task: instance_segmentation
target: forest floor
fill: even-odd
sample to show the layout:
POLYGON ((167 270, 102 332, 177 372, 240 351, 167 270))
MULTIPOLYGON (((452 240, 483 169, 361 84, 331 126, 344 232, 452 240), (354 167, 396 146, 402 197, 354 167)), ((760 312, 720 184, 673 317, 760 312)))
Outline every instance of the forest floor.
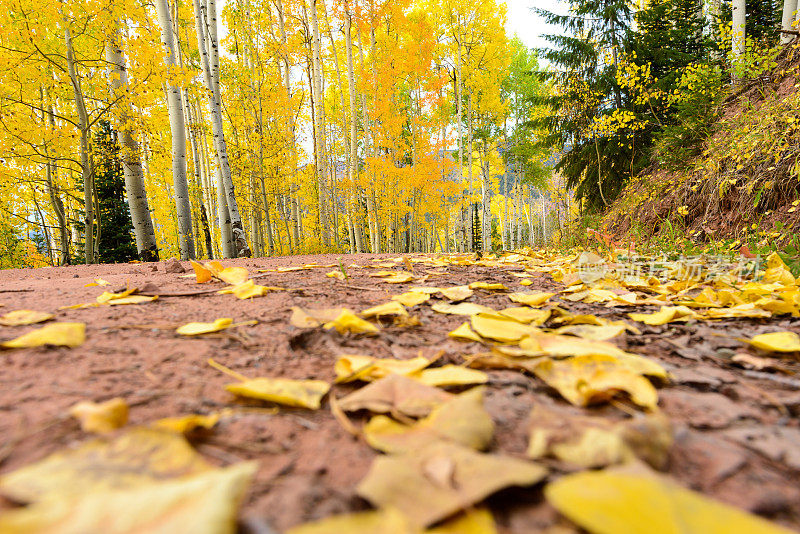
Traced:
MULTIPOLYGON (((55 314, 55 321, 86 323, 86 342, 73 348, 49 346, 0 350, 0 494, 0 516, 20 507, 13 488, 7 493, 3 478, 54 453, 93 439, 68 412, 79 401, 103 402, 120 396, 129 405, 129 423, 105 440, 158 419, 193 414, 222 414, 214 429, 188 433, 192 446, 208 463, 221 466, 254 459, 259 466, 238 513, 244 532, 281 532, 302 523, 344 513, 372 509, 356 490, 380 454, 364 437, 369 411, 349 412, 349 423, 330 404, 331 393, 339 400, 365 385, 357 380, 338 384, 334 365, 343 354, 407 360, 421 356, 441 365, 470 363, 486 373, 483 406, 495 425, 485 450, 542 465, 548 475, 530 486, 501 488, 484 500, 500 532, 578 532, 544 495, 544 486, 579 470, 638 456, 684 487, 800 531, 800 376, 800 353, 768 354, 741 341, 766 332, 800 331, 800 320, 791 317, 700 319, 656 325, 630 320, 628 312, 657 312, 659 303, 631 305, 603 297, 587 298, 570 270, 576 258, 532 254, 480 260, 470 256, 331 255, 225 260, 224 266, 244 267, 257 284, 282 288, 248 300, 214 292, 227 286, 218 280, 197 284, 189 262, 180 263, 186 272, 167 272, 167 262, 8 270, 0 272, 0 315, 13 310, 35 310, 55 314), (516 346, 516 342, 495 343, 490 327, 479 343, 447 336, 470 316, 435 312, 431 305, 449 303, 440 293, 408 310, 409 318, 371 320, 380 329, 373 335, 358 335, 321 327, 299 328, 290 322, 294 306, 306 310, 348 308, 357 312, 383 303, 415 286, 446 287, 476 283, 503 284, 507 289, 477 289, 464 301, 500 310, 513 306, 508 293, 552 292, 554 297, 530 308, 552 312, 542 328, 589 323, 608 326, 621 319, 634 328, 620 333, 607 342, 658 364, 669 374, 667 379, 647 379, 657 386, 658 408, 647 411, 623 393, 607 399, 620 389, 636 395, 633 387, 617 383, 591 398, 591 407, 572 405, 539 375, 508 367, 534 368, 526 355, 488 351, 516 346), (319 409, 294 408, 234 395, 224 389, 233 379, 206 363, 211 359, 247 377, 318 379, 334 385, 319 409), (634 452, 603 462, 590 437, 574 462, 548 445, 535 454, 528 440, 539 423, 554 431, 545 440, 576 444, 586 428, 639 424, 638 438, 625 434, 625 450, 634 452), (92 303, 104 291, 118 291, 132 286, 160 298, 144 304, 60 309, 80 303, 92 303), (219 318, 257 322, 193 337, 179 336, 174 329, 188 322, 211 322, 219 318), (412 272, 413 281, 393 284, 373 274, 383 271, 412 272), (647 412, 664 414, 669 424, 654 422, 647 412), (277 268, 308 265, 312 267, 286 272, 277 268), (110 285, 85 287, 96 279, 107 281, 110 285), (327 273, 347 273, 345 280, 327 273), (591 314, 598 320, 574 319, 591 314)), ((7 341, 44 325, 0 326, 0 341, 7 341)), ((612 291, 619 296, 633 291, 641 301, 655 296, 640 289, 612 291)), ((450 392, 467 391, 468 385, 444 387, 450 392)), ((590 531, 592 524, 566 512, 590 531)), ((680 300, 678 295, 666 295, 664 303, 680 300)))

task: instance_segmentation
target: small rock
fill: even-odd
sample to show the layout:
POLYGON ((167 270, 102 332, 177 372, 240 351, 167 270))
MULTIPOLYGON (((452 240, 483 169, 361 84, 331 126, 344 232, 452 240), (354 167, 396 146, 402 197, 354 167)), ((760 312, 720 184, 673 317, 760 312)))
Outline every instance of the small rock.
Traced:
POLYGON ((158 271, 158 266, 154 264, 155 265, 152 265, 150 270, 153 272, 158 271))
POLYGON ((74 274, 73 277, 74 278, 79 278, 79 275, 78 274, 74 274))
POLYGON ((179 260, 173 257, 165 262, 165 271, 168 273, 183 273, 187 271, 183 266, 179 260))

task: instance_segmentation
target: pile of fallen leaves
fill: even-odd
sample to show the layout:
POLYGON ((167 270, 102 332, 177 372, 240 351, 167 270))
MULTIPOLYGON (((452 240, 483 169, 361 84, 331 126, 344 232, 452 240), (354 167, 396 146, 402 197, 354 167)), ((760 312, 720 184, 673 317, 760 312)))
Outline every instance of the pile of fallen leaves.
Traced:
MULTIPOLYGON (((426 305, 439 314, 464 316, 464 323, 449 333, 449 337, 480 344, 484 350, 464 353, 460 365, 421 356, 406 360, 345 353, 332 363, 336 382, 242 375, 210 359, 208 365, 234 379, 225 389, 234 395, 307 410, 328 409, 345 429, 381 453, 354 491, 373 506, 373 510, 337 516, 292 528, 291 534, 380 532, 385 533, 496 533, 487 497, 507 487, 544 484, 544 498, 573 523, 591 532, 785 532, 783 528, 684 488, 662 474, 673 439, 671 421, 658 409, 658 387, 669 382, 670 374, 654 360, 620 349, 613 341, 618 335, 639 335, 638 326, 725 319, 800 316, 800 288, 779 255, 769 256, 764 271, 700 258, 659 263, 645 273, 640 265, 586 252, 565 255, 525 250, 497 257, 435 256, 403 257, 371 265, 310 265, 280 268, 278 272, 335 267, 326 276, 346 283, 349 269, 381 269, 369 274, 388 284, 411 284, 386 302, 363 310, 294 308, 288 322, 298 329, 327 329, 343 336, 372 336, 387 327, 412 328, 419 324, 419 309, 426 305), (568 419, 539 405, 534 408, 526 460, 495 453, 495 423, 483 406, 487 369, 510 369, 536 377, 585 413, 568 419), (456 264, 508 269, 527 288, 533 276, 548 275, 563 286, 559 292, 513 291, 501 283, 480 281, 458 286, 428 286, 430 275, 416 275, 415 263, 436 270, 456 264), (652 313, 629 313, 630 321, 612 321, 594 315, 570 313, 569 302, 618 306, 656 306, 652 313), (508 306, 497 309, 469 301, 477 291, 505 294, 508 306), (630 417, 613 423, 594 411, 609 403, 630 417), (554 470, 545 459, 557 459, 570 469, 554 470), (345 383, 360 387, 337 396, 345 383)), ((208 464, 185 437, 198 430, 209 432, 230 413, 180 414, 128 429, 128 404, 119 397, 103 403, 79 402, 69 412, 96 439, 0 477, 0 494, 28 506, 0 515, 0 532, 228 532, 234 530, 237 511, 258 464, 246 461, 221 468, 208 464)), ((229 287, 185 294, 221 293, 248 300, 288 289, 256 284, 268 271, 252 277, 245 268, 192 262, 196 283, 220 280, 229 287)), ((49 345, 75 347, 86 341, 84 323, 53 322, 1 344, 5 350, 49 345)), ((101 293, 94 302, 63 307, 68 310, 89 306, 147 305, 159 299, 152 289, 127 287, 101 293)), ((776 331, 740 341, 759 350, 764 356, 800 353, 800 337, 792 331, 776 331)), ((254 323, 221 319, 184 324, 175 330, 175 336, 201 336, 254 323)), ((17 326, 53 321, 53 314, 19 309, 0 316, 0 325, 17 326)), ((98 279, 92 285, 109 285, 98 279)))

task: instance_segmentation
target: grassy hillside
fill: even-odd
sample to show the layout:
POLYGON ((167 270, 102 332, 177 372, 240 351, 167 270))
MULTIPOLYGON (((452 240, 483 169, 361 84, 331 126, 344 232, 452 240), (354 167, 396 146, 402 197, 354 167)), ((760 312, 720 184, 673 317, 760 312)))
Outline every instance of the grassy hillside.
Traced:
POLYGON ((793 46, 782 49, 774 60, 769 73, 749 81, 723 101, 720 117, 709 129, 710 134, 699 146, 699 154, 681 165, 668 167, 658 162, 630 181, 616 201, 603 216, 602 227, 618 239, 672 249, 712 249, 722 252, 746 246, 753 252, 779 249, 792 257, 800 250, 800 113, 800 81, 798 77, 800 50, 793 46))

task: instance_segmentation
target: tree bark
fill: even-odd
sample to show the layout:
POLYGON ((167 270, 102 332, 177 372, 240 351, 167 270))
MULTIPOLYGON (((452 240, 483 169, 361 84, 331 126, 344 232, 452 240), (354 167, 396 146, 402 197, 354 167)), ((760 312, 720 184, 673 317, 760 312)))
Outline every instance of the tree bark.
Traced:
MULTIPOLYGON (((784 0, 783 4, 781 30, 788 31, 793 30, 793 24, 796 16, 795 11, 797 10, 798 4, 797 0, 784 0)), ((781 33, 781 43, 786 44, 794 40, 795 36, 788 33, 781 33)))
MULTIPOLYGON (((122 148, 122 164, 126 194, 131 216, 139 260, 147 262, 158 261, 159 255, 155 234, 147 199, 138 143, 135 138, 130 123, 131 110, 129 101, 124 98, 120 102, 118 119, 121 127, 119 128, 122 148)), ((116 96, 127 91, 127 73, 121 43, 121 34, 118 22, 114 22, 114 34, 106 43, 105 54, 109 67, 109 78, 112 95, 116 96)))
POLYGON ((208 0, 205 15, 201 9, 199 0, 193 0, 197 38, 201 59, 201 64, 208 96, 217 167, 219 209, 222 214, 224 202, 230 224, 231 240, 233 244, 232 254, 238 257, 247 257, 251 255, 236 198, 227 152, 227 147, 222 123, 221 102, 219 83, 219 67, 215 0, 208 0), (208 30, 209 42, 207 47, 205 31, 206 26, 208 30))
MULTIPOLYGON (((189 198, 187 175, 185 125, 180 88, 174 84, 172 80, 167 79, 167 99, 172 141, 172 168, 178 228, 179 247, 181 259, 194 259, 195 255, 192 232, 191 209, 189 198)), ((167 70, 171 71, 176 68, 176 59, 173 32, 170 13, 166 0, 155 0, 161 34, 162 44, 167 53, 166 62, 167 70)))

